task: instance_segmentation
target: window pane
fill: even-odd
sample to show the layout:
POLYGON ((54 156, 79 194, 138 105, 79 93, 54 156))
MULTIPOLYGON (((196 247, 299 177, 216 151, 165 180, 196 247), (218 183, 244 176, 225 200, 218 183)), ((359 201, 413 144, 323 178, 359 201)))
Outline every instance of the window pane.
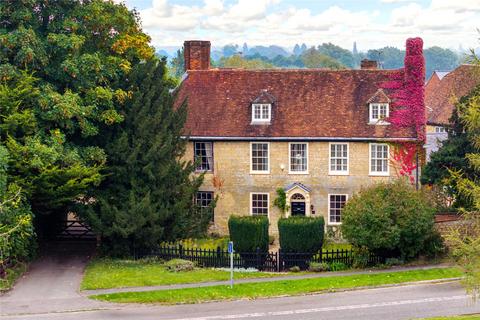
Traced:
POLYGON ((202 171, 213 171, 213 142, 194 142, 194 158, 195 162, 199 161, 195 170, 202 171))
POLYGON ((303 143, 293 143, 291 144, 290 145, 290 171, 303 172, 307 171, 307 144, 303 143))
POLYGON ((370 145, 371 151, 371 162, 370 166, 371 168, 371 172, 384 173, 388 172, 388 145, 384 144, 372 144, 370 145))
POLYGON ((345 195, 330 195, 329 203, 330 205, 329 215, 329 219, 330 223, 341 223, 341 215, 344 205, 345 205, 347 196, 345 195))
POLYGON ((252 214, 255 215, 268 215, 268 194, 252 194, 252 214))
POLYGON ((255 171, 268 171, 268 144, 266 143, 252 143, 252 170, 255 171))
POLYGON ((330 165, 331 171, 343 172, 347 172, 348 170, 348 144, 331 144, 330 153, 330 165))

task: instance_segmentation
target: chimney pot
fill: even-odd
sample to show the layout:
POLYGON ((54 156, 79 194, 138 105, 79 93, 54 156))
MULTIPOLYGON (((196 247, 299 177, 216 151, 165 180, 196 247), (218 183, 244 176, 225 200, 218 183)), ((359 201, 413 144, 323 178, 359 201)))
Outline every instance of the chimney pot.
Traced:
POLYGON ((184 53, 185 71, 190 70, 208 70, 210 67, 210 51, 211 45, 210 41, 190 40, 184 42, 184 53))
POLYGON ((377 61, 374 60, 364 59, 361 62, 361 69, 378 69, 377 61))

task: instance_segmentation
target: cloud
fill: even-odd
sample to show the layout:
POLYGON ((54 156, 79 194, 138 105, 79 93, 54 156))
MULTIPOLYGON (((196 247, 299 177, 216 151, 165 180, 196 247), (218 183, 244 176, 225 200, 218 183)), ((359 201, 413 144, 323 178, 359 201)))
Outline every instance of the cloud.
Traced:
POLYGON ((407 0, 381 0, 381 2, 398 4, 393 8, 387 9, 380 7, 375 10, 358 9, 354 10, 338 5, 333 5, 317 11, 292 1, 290 5, 279 0, 212 0, 194 1, 195 5, 176 4, 173 0, 153 0, 150 7, 140 11, 143 27, 152 37, 155 46, 180 46, 185 39, 202 39, 211 40, 214 46, 222 46, 229 43, 241 44, 246 42, 250 45, 261 44, 265 45, 274 44, 291 47, 296 43, 306 43, 310 45, 317 45, 326 42, 331 42, 350 49, 355 40, 361 50, 389 45, 402 47, 407 37, 422 36, 427 46, 439 45, 445 47, 456 47, 460 44, 467 48, 477 44, 478 35, 475 28, 480 27, 478 23, 480 16, 480 0, 433 0, 427 5, 407 0))
POLYGON ((388 4, 395 3, 401 3, 410 2, 414 2, 414 0, 381 0, 381 3, 390 3, 388 4))

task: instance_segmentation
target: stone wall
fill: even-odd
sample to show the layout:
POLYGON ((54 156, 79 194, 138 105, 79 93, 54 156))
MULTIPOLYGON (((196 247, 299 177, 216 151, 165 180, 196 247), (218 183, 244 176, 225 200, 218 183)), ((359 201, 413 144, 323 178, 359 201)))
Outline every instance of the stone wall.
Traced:
MULTIPOLYGON (((215 209, 215 222, 212 230, 221 234, 228 234, 228 221, 229 215, 250 215, 250 192, 256 192, 269 193, 269 205, 270 233, 274 235, 278 234, 277 221, 283 214, 273 203, 278 188, 283 188, 292 183, 298 182, 310 188, 310 201, 314 212, 313 216, 323 216, 328 225, 328 194, 346 194, 350 197, 364 186, 391 179, 397 176, 395 167, 390 164, 390 176, 369 176, 369 143, 349 142, 349 175, 343 176, 337 176, 329 175, 328 169, 329 153, 329 142, 308 142, 308 174, 289 174, 288 170, 289 162, 289 142, 270 142, 270 174, 250 174, 250 142, 214 142, 214 173, 206 173, 202 191, 214 191, 219 200, 215 209)), ((193 143, 189 143, 185 158, 193 161, 193 143)))

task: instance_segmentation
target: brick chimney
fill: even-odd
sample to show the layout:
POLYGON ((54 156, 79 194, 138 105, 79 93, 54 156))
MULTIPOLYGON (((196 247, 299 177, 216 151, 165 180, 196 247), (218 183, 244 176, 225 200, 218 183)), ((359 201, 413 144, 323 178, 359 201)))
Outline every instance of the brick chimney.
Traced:
POLYGON ((184 42, 184 55, 185 71, 190 70, 208 70, 210 67, 210 48, 211 46, 210 41, 204 41, 190 40, 184 42))
POLYGON ((364 59, 361 62, 361 69, 376 69, 378 68, 377 61, 374 60, 364 59))

